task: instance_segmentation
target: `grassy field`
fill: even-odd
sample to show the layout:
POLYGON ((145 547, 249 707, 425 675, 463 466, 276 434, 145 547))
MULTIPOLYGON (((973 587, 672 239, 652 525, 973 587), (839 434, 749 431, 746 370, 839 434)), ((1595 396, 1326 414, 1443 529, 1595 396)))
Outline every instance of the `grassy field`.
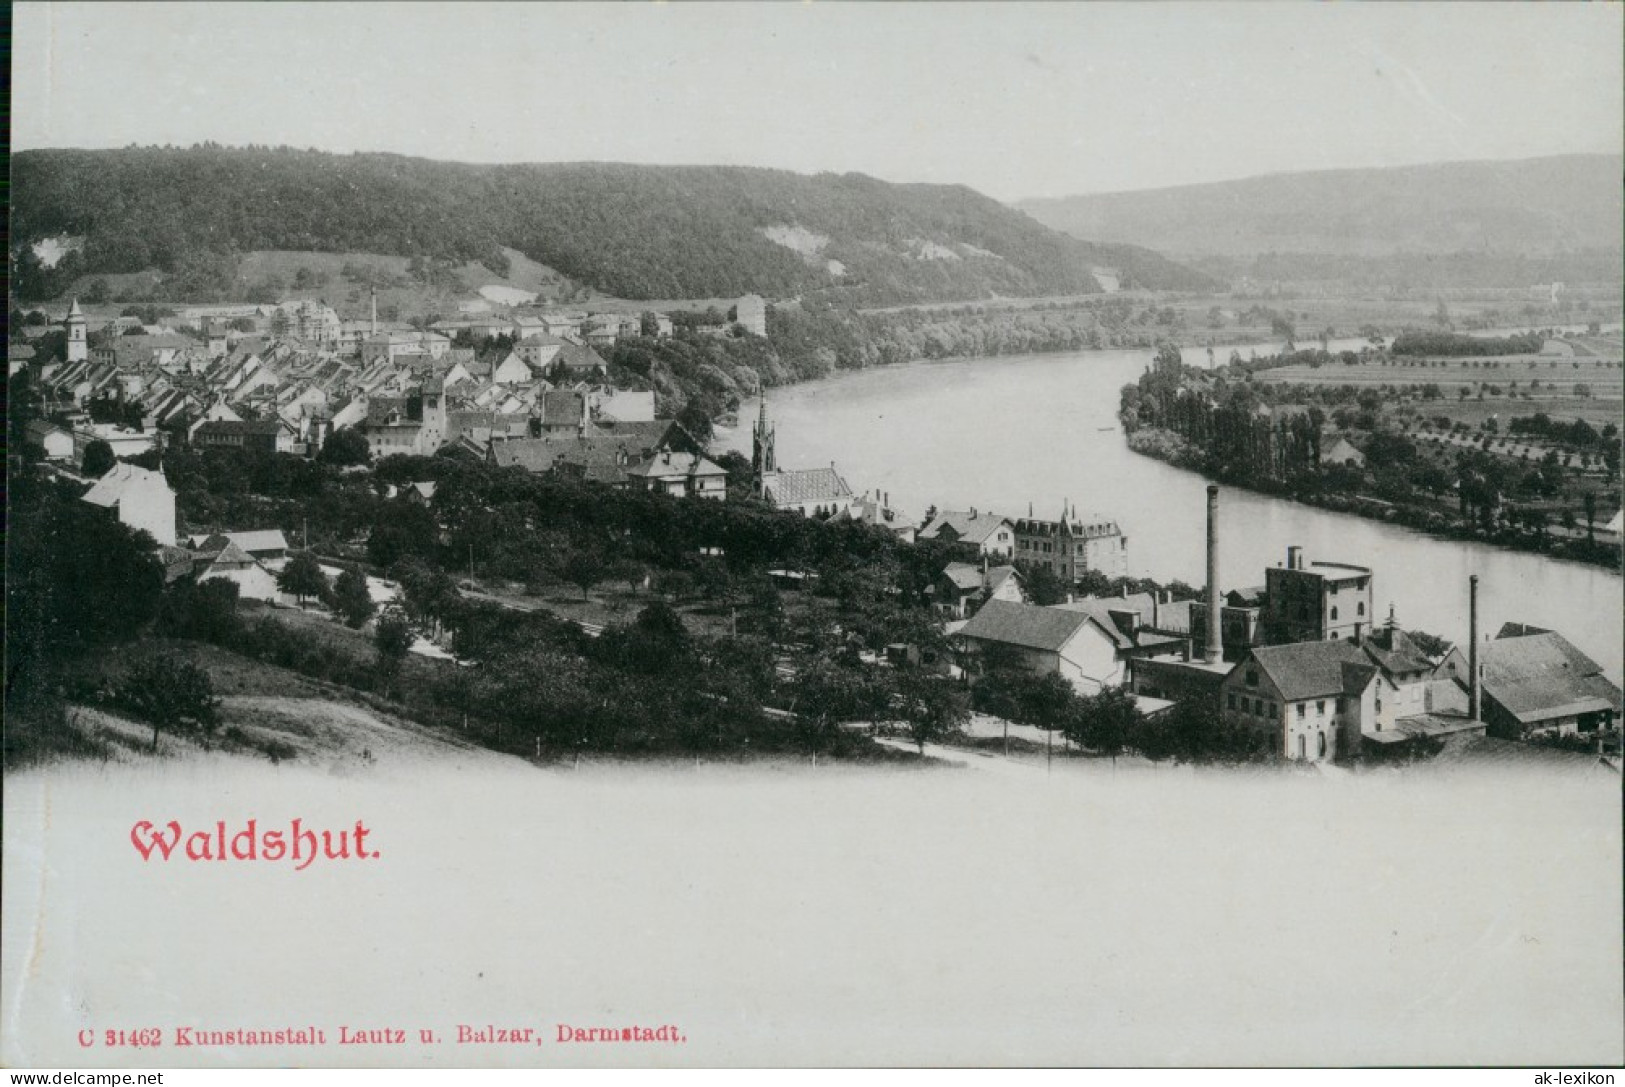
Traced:
POLYGON ((1617 399, 1578 399, 1571 397, 1537 397, 1530 399, 1487 396, 1483 399, 1423 401, 1405 405, 1407 410, 1413 409, 1417 416, 1428 418, 1443 416, 1453 423, 1464 422, 1476 432, 1484 421, 1495 417, 1503 434, 1510 420, 1517 417, 1544 413, 1554 420, 1563 422, 1582 419, 1598 429, 1611 422, 1617 425, 1621 422, 1622 403, 1617 399))

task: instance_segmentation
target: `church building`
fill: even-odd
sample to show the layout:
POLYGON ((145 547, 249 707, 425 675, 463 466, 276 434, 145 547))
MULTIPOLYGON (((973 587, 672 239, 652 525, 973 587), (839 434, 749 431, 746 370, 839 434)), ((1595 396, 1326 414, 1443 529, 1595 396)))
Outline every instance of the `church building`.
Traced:
POLYGON ((826 518, 855 515, 854 508, 860 501, 832 463, 827 469, 787 470, 779 468, 776 453, 776 430, 769 421, 766 398, 762 395, 758 419, 753 428, 752 464, 754 488, 758 496, 775 508, 799 511, 802 515, 826 518))

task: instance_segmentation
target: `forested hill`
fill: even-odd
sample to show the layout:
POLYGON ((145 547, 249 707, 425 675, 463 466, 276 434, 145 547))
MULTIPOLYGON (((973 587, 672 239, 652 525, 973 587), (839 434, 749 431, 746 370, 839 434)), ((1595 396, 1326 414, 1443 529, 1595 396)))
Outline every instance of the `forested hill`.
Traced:
POLYGON ((1098 241, 1129 240, 1178 257, 1250 257, 1265 253, 1339 255, 1371 258, 1403 253, 1495 252, 1541 255, 1620 249, 1625 210, 1621 194, 1622 159, 1615 155, 1570 155, 1523 160, 1444 163, 1420 166, 1293 173, 1165 189, 1025 201, 1018 206, 1049 226, 1098 241))
POLYGON ((832 301, 878 303, 1099 292, 1093 268, 1113 268, 1125 285, 1159 289, 1204 289, 1210 281, 1147 250, 1125 245, 1098 246, 1053 230, 964 186, 894 185, 858 174, 812 176, 757 168, 640 166, 597 163, 481 166, 375 154, 336 155, 309 150, 204 147, 21 151, 12 158, 12 260, 21 298, 52 295, 74 276, 159 269, 172 274, 198 255, 270 250, 364 252, 482 262, 499 273, 506 264, 501 248, 510 247, 583 283, 626 298, 820 295, 832 301), (33 243, 64 236, 84 243, 48 270, 33 257, 33 243))

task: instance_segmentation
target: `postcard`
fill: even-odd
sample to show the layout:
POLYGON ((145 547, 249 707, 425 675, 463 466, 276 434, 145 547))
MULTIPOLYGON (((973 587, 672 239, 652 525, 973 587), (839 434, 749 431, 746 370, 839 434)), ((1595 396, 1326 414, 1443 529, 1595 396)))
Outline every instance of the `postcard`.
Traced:
POLYGON ((1619 5, 887 4, 26 4, 14 5, 9 265, 5 749, 0 1058, 10 1068, 1366 1067, 1616 1065, 1625 1059, 1621 851, 1622 78, 1619 5))

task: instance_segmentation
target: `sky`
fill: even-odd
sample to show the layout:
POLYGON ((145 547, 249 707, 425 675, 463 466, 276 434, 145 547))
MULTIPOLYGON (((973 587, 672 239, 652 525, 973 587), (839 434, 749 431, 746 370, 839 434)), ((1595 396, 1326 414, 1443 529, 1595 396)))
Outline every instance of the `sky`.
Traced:
POLYGON ((806 172, 862 172, 896 182, 964 183, 1002 200, 1161 187, 1291 171, 1623 150, 1622 4, 1416 4, 1198 3, 1119 4, 635 3, 619 4, 15 4, 13 31, 13 147, 117 147, 133 144, 282 144, 341 152, 378 151, 469 162, 608 161, 766 166, 806 172))

